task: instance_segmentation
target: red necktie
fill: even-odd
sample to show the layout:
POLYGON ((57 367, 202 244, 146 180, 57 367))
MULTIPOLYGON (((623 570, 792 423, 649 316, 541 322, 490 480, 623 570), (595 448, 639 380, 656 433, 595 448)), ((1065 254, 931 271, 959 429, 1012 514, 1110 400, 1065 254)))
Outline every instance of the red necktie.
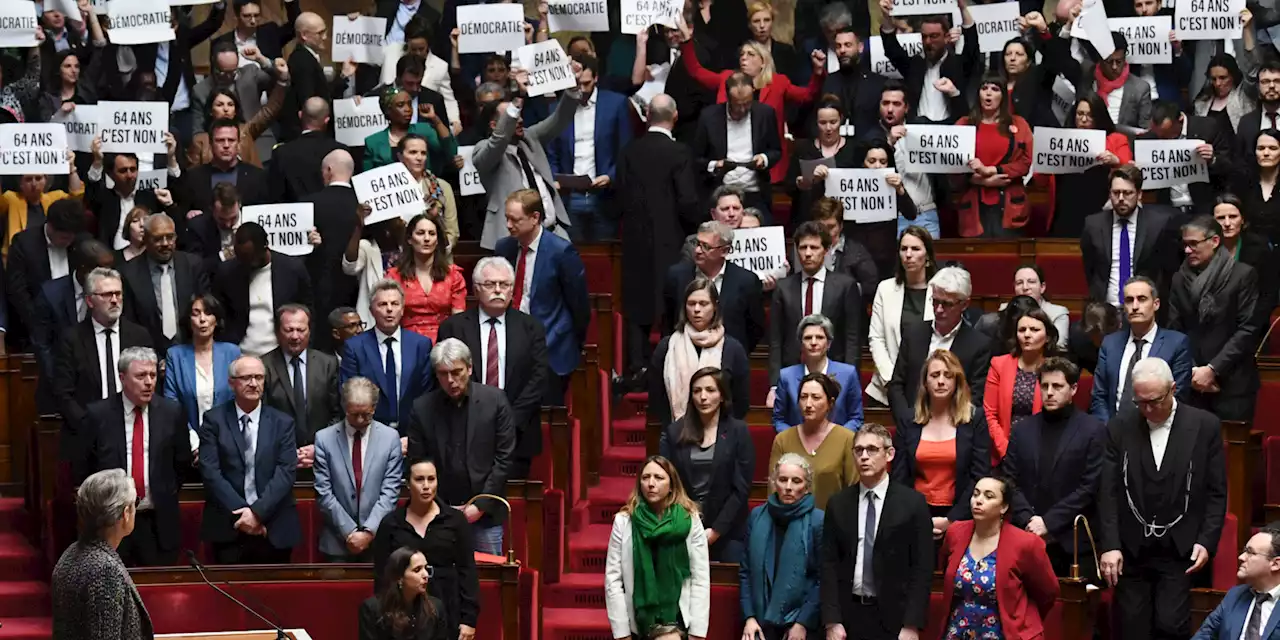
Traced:
POLYGON ((363 432, 356 430, 354 436, 352 450, 352 464, 355 486, 357 517, 359 516, 359 502, 362 490, 363 475, 362 462, 362 440, 363 432))
POLYGON ((816 278, 812 277, 807 277, 807 287, 805 295, 804 308, 804 315, 807 316, 812 315, 813 311, 813 295, 816 278))
POLYGON ((499 352, 498 337, 496 329, 498 320, 495 318, 488 319, 489 329, 487 348, 486 363, 485 384, 495 387, 499 387, 500 374, 499 363, 499 352))
POLYGON ((136 489, 138 500, 145 498, 145 472, 146 468, 144 422, 141 407, 135 407, 132 438, 131 455, 131 473, 136 489))
POLYGON ((515 277, 515 287, 512 302, 513 308, 520 309, 522 300, 524 295, 524 286, 526 266, 527 247, 522 246, 521 250, 517 263, 515 277))

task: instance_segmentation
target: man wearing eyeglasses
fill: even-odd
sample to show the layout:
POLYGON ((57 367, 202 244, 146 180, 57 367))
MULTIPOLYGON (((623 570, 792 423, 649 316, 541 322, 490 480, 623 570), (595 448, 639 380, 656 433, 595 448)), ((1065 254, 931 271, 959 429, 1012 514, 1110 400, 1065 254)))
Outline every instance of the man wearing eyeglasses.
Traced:
POLYGON ((719 304, 726 334, 737 339, 749 354, 761 340, 764 333, 763 285, 755 274, 727 260, 733 245, 734 231, 723 222, 709 221, 701 224, 698 228, 692 261, 683 260, 668 268, 663 291, 664 335, 672 333, 683 303, 685 290, 698 274, 711 280, 719 295, 719 304))
POLYGON ((1189 634, 1191 577, 1209 566, 1211 552, 1217 549, 1226 512, 1227 489, 1221 423, 1215 415, 1178 401, 1172 371, 1162 359, 1151 357, 1142 359, 1132 371, 1134 408, 1126 408, 1108 423, 1108 439, 1098 497, 1100 573, 1105 583, 1116 588, 1115 601, 1120 621, 1120 637, 1162 640, 1186 639, 1189 634))
POLYGON ((1280 522, 1273 522, 1260 530, 1250 538, 1238 557, 1239 565, 1236 576, 1244 583, 1229 589, 1219 605, 1205 620, 1192 640, 1259 640, 1276 638, 1280 616, 1274 616, 1276 602, 1280 595, 1280 522))
POLYGON ((1255 142, 1261 130, 1280 129, 1280 61, 1271 56, 1264 56, 1260 61, 1257 76, 1258 108, 1241 117, 1237 126, 1236 139, 1238 150, 1237 158, 1252 160, 1255 156, 1255 142))
POLYGON ((1115 31, 1111 34, 1114 44, 1114 51, 1096 65, 1097 73, 1075 72, 1082 67, 1071 57, 1070 46, 1047 46, 1043 54, 1047 61, 1055 59, 1055 64, 1061 64, 1066 78, 1076 87, 1077 95, 1081 97, 1097 93, 1106 105, 1117 130, 1131 136, 1143 133, 1150 126, 1152 105, 1151 85, 1130 67, 1127 61, 1128 43, 1124 33, 1115 31))
POLYGON ((1134 276, 1144 276, 1153 280, 1158 289, 1166 289, 1172 272, 1177 268, 1177 245, 1168 226, 1177 213, 1164 205, 1142 203, 1143 175, 1138 167, 1129 163, 1112 169, 1109 176, 1109 207, 1086 217, 1080 241, 1082 261, 1090 297, 1097 300, 1104 300, 1118 308, 1122 307, 1124 285, 1134 276))
POLYGON ((328 315, 328 320, 333 348, 332 353, 341 364, 345 344, 348 340, 358 335, 367 329, 367 325, 355 308, 346 306, 333 309, 328 315))
POLYGON ((527 479, 531 460, 542 452, 541 403, 549 368, 545 333, 540 323, 528 314, 509 307, 515 274, 512 265, 502 257, 486 257, 479 261, 473 272, 477 307, 449 317, 440 326, 437 339, 457 338, 467 345, 476 360, 472 373, 472 381, 503 389, 512 409, 512 423, 516 430, 516 444, 508 474, 509 479, 527 479))

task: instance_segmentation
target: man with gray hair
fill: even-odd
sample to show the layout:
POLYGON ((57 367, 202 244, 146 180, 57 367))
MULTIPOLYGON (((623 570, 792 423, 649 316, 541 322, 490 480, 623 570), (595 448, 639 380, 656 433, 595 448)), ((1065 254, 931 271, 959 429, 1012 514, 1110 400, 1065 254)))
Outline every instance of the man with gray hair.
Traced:
POLYGON ((750 354, 764 334, 763 288, 760 279, 753 273, 728 261, 726 256, 732 250, 734 231, 720 222, 708 221, 698 226, 693 261, 679 261, 668 269, 663 291, 664 335, 674 332, 675 319, 683 306, 685 290, 698 274, 712 281, 719 295, 719 306, 726 334, 738 340, 750 354))
POLYGON ((503 390, 511 406, 512 422, 516 430, 516 446, 508 479, 527 479, 531 462, 543 449, 541 422, 542 399, 550 372, 545 332, 541 324, 530 315, 509 307, 514 283, 514 269, 506 259, 494 256, 482 258, 474 268, 473 279, 477 307, 452 315, 439 326, 438 339, 442 342, 450 338, 460 339, 477 359, 471 380, 503 390))
POLYGON ((315 438, 315 485, 318 507, 324 518, 324 526, 319 535, 319 550, 328 562, 372 562, 371 542, 383 517, 395 509, 402 480, 402 458, 398 431, 373 419, 380 392, 376 384, 364 377, 348 379, 342 387, 342 402, 345 418, 319 431, 315 438))
POLYGON ((164 353, 172 343, 181 339, 180 333, 186 323, 180 311, 192 297, 207 292, 209 287, 209 278, 199 257, 177 250, 177 234, 175 222, 166 213, 157 213, 146 218, 144 225, 144 255, 119 266, 125 297, 123 304, 125 318, 147 329, 158 352, 164 353))
POLYGON ((183 481, 194 477, 193 458, 188 436, 186 413, 178 402, 156 394, 158 359, 155 351, 147 347, 132 347, 121 350, 117 367, 122 387, 121 392, 87 405, 86 432, 92 443, 88 455, 88 471, 96 472, 108 469, 124 469, 136 488, 137 502, 135 528, 122 541, 117 550, 126 566, 161 566, 174 564, 177 559, 180 540, 180 517, 178 493, 183 481))
POLYGON ((500 389, 472 381, 472 355, 466 344, 455 338, 446 338, 431 351, 431 366, 437 381, 435 388, 414 401, 408 427, 408 457, 412 459, 428 458, 436 461, 439 474, 439 495, 446 503, 462 510, 473 529, 476 551, 502 556, 502 522, 488 513, 484 501, 474 502, 480 494, 504 496, 516 441, 511 408, 500 389))
POLYGON ((929 354, 938 349, 950 350, 961 361, 974 404, 981 404, 990 362, 990 338, 964 322, 963 315, 971 297, 972 285, 969 273, 961 267, 951 266, 940 269, 929 282, 932 292, 932 309, 925 309, 924 320, 903 330, 901 345, 889 387, 890 405, 896 419, 910 422, 914 420, 915 400, 921 377, 921 371, 929 354))

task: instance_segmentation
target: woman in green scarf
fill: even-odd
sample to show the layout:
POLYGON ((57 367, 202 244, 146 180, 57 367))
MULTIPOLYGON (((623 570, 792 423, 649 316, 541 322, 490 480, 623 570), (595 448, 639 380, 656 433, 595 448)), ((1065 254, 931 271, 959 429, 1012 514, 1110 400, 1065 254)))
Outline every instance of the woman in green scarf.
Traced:
POLYGON ((677 625, 687 630, 690 640, 705 640, 709 620, 710 594, 709 556, 706 535, 695 506, 687 495, 671 462, 662 456, 651 456, 644 462, 632 495, 615 517, 609 543, 605 572, 606 607, 614 639, 646 637, 654 625, 677 625))

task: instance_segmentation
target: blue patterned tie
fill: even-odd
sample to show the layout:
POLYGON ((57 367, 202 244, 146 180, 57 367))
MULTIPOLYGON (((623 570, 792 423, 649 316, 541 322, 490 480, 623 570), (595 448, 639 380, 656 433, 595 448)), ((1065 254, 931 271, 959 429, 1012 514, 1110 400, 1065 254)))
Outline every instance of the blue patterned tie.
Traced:
POLYGON ((1118 273, 1119 277, 1117 300, 1123 305, 1124 297, 1123 291, 1125 284, 1131 276, 1131 270, 1132 266, 1130 240, 1128 230, 1129 220, 1126 218, 1119 218, 1120 228, 1119 255, 1118 273))

